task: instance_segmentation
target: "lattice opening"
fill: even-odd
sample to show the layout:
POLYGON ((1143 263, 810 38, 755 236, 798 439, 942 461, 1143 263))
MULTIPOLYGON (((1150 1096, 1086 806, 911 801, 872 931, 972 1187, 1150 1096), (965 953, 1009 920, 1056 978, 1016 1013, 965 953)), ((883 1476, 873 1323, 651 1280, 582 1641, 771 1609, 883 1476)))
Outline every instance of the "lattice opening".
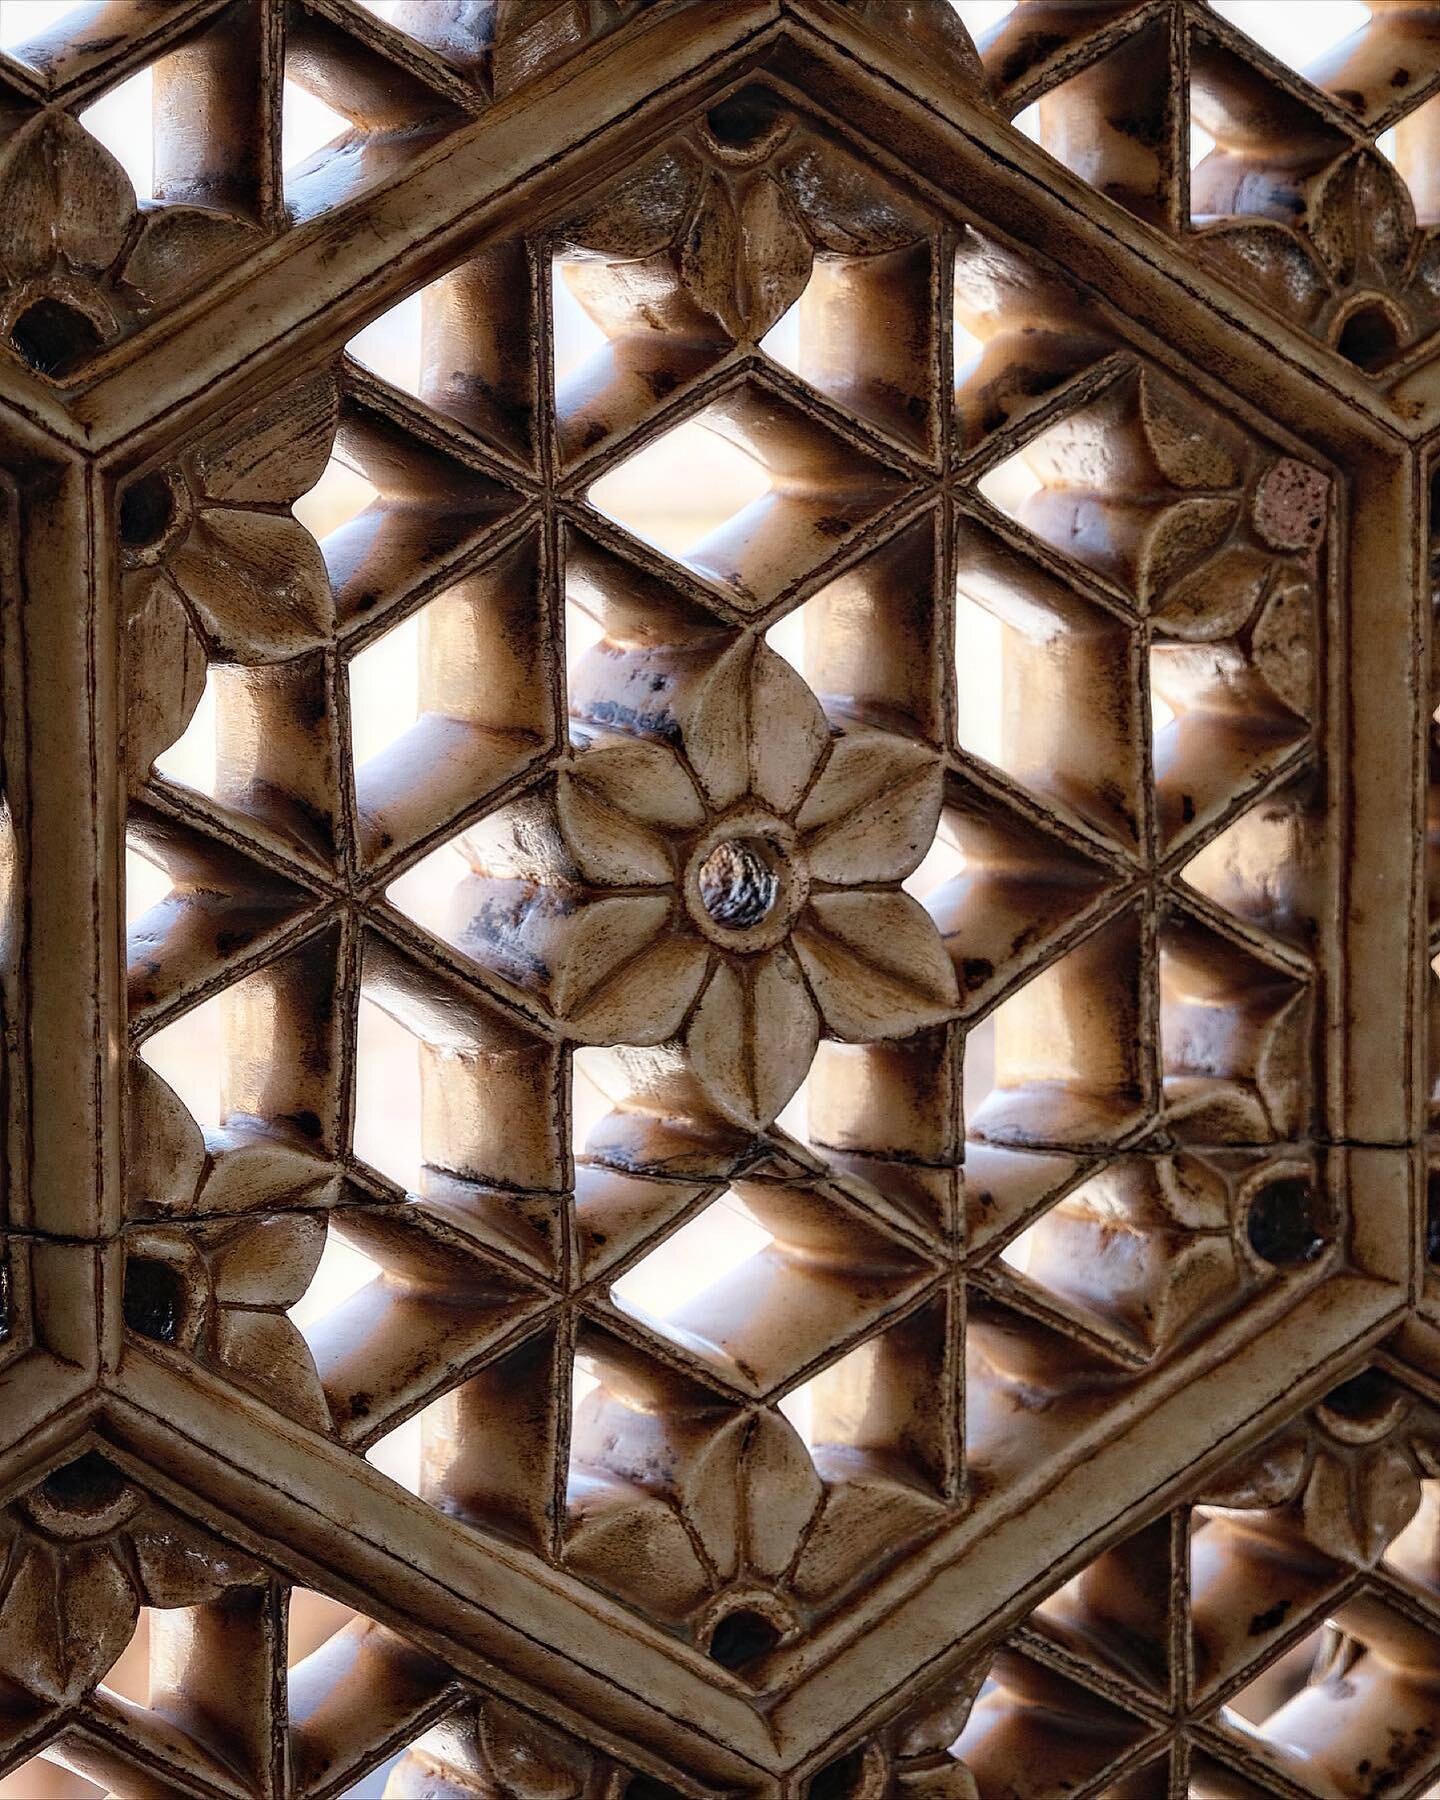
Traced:
POLYGON ((398 164, 420 143, 440 137, 465 116, 449 93, 384 40, 362 39, 322 13, 298 9, 286 37, 282 119, 282 160, 286 206, 296 218, 309 218, 349 197, 398 164))
POLYGON ((24 62, 32 59, 25 53, 32 42, 49 42, 52 34, 73 28, 78 14, 86 10, 92 0, 33 0, 0 0, 0 49, 24 62))
POLYGON ((381 1275, 381 1267, 331 1227, 327 1227, 323 1250, 308 1287, 300 1299, 287 1309, 287 1317, 304 1332, 324 1319, 328 1314, 381 1275))
MULTIPOLYGON (((148 67, 109 90, 101 99, 77 114, 86 130, 103 144, 123 167, 134 188, 138 201, 155 199, 155 163, 152 127, 154 79, 148 67)), ((0 19, 0 49, 3 45, 4 21, 0 19)))
POLYGON ((699 416, 673 429, 591 486, 587 494, 592 506, 656 547, 704 572, 708 566, 703 546, 711 536, 735 520, 737 535, 749 535, 744 513, 773 490, 769 475, 756 459, 699 416))
POLYGON ((1360 0, 1309 0, 1303 20, 1290 8, 1275 5, 1272 0, 1209 0, 1212 9, 1288 66, 1302 74, 1311 67, 1322 62, 1330 51, 1370 24, 1375 12, 1360 0))
POLYGON ((105 1786, 92 1782, 49 1756, 39 1756, 20 1764, 8 1774, 0 1777, 0 1793, 8 1800, 103 1800, 107 1790, 105 1786))
POLYGON ((610 1293, 624 1310, 655 1324, 666 1334, 685 1341, 685 1326, 672 1322, 686 1311, 687 1305, 736 1270, 742 1270, 774 1241, 772 1235, 733 1192, 712 1203, 611 1284, 610 1293))

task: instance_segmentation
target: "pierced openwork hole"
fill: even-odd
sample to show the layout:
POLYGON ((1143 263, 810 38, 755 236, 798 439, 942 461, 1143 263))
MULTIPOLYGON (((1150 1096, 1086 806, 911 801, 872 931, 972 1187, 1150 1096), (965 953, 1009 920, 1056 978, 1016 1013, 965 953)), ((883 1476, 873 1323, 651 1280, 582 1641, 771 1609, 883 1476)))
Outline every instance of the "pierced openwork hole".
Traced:
POLYGON ((176 515, 176 496, 171 483, 163 471, 155 470, 130 483, 121 493, 119 504, 119 533, 122 544, 131 549, 147 549, 161 542, 174 522, 176 515))
POLYGON ((123 1296, 123 1311, 126 1324, 138 1334, 159 1342, 174 1343, 179 1339, 184 1318, 186 1298, 183 1280, 178 1270, 168 1262, 152 1257, 130 1257, 126 1260, 123 1296))
POLYGON ((625 1789, 625 1800, 685 1800, 679 1791, 667 1784, 649 1776, 640 1775, 631 1778, 625 1789))
POLYGON ((709 916, 718 924, 736 932, 752 929, 767 920, 777 904, 781 883, 762 839, 729 839, 717 845, 701 863, 697 879, 702 902, 709 916))
POLYGON ((748 87, 713 106, 706 115, 706 123, 713 145, 720 154, 734 160, 750 161, 767 155, 776 138, 784 133, 787 125, 780 115, 776 98, 761 88, 748 87))
POLYGON ((19 355, 34 369, 49 376, 65 376, 102 348, 103 340, 95 322, 79 309, 52 297, 44 297, 34 302, 19 315, 10 328, 10 342, 19 355))
POLYGON ((1394 1390, 1384 1375, 1374 1369, 1367 1369, 1326 1393, 1323 1404, 1326 1410, 1348 1420, 1362 1422, 1375 1418, 1392 1403, 1394 1390))
POLYGON ((1339 353, 1360 368, 1368 372, 1378 371, 1394 358, 1400 348, 1400 328, 1388 308, 1377 302, 1359 308, 1350 314, 1341 328, 1337 341, 1339 353))
POLYGON ((1252 1248, 1265 1261, 1277 1267, 1297 1266, 1315 1260, 1324 1248, 1324 1237, 1319 1223, 1317 1198, 1310 1182, 1299 1175, 1279 1177, 1260 1188, 1251 1201, 1247 1219, 1247 1235, 1252 1248))
POLYGON ((877 1800, 884 1781, 884 1773, 877 1755, 865 1748, 859 1748, 823 1767, 808 1783, 805 1791, 807 1800, 877 1800))
POLYGON ((1440 1267, 1440 1168, 1430 1171, 1427 1182, 1427 1204, 1425 1249, 1427 1261, 1440 1267))
POLYGON ((781 1640, 782 1632, 775 1622, 754 1609, 740 1608, 720 1620, 711 1635, 709 1653, 713 1659, 727 1669, 740 1670, 757 1661, 776 1647, 781 1640))
POLYGON ((114 1507, 123 1496, 126 1485, 125 1478, 115 1466, 97 1452, 90 1451, 50 1473, 41 1484, 40 1495, 52 1506, 66 1513, 98 1517, 114 1507))

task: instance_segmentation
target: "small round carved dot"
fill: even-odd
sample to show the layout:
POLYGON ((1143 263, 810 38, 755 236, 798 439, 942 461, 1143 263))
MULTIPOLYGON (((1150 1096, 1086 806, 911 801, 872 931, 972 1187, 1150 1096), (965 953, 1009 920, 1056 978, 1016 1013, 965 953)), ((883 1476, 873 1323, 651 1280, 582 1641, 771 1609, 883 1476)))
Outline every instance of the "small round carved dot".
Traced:
POLYGON ((179 1338, 185 1305, 184 1285, 179 1272, 170 1264, 157 1258, 131 1257, 126 1260, 123 1295, 123 1311, 126 1324, 138 1334, 159 1342, 174 1343, 179 1338))
POLYGON ((1284 1176, 1271 1181, 1258 1190, 1250 1204, 1247 1221, 1247 1234, 1252 1247, 1263 1260, 1277 1267, 1297 1266, 1312 1261, 1323 1251, 1325 1241, 1318 1222, 1317 1200, 1311 1184, 1301 1176, 1284 1176))
POLYGON ((755 840, 731 839, 716 846, 700 867, 698 879, 702 903, 710 917, 718 924, 733 931, 748 931, 763 923, 773 911, 780 893, 780 878, 755 840))
POLYGON ((53 376, 66 375, 101 348, 103 340, 94 322, 78 309, 50 296, 34 302, 19 315, 10 329, 10 342, 22 358, 39 372, 53 376))
POLYGON ((1257 483, 1251 512, 1258 534, 1272 547, 1284 550, 1306 550, 1318 544, 1325 534, 1330 484, 1329 479, 1320 471, 1292 458, 1279 458, 1257 483))
POLYGON ((709 1652, 713 1659, 727 1669, 738 1670, 758 1660, 776 1647, 782 1635, 779 1628, 774 1622, 757 1611, 742 1608, 730 1613, 717 1624, 711 1636, 709 1652))
POLYGON ((173 489, 162 471, 155 470, 133 481, 121 492, 119 504, 119 532, 122 543, 133 549, 147 548, 162 540, 175 518, 175 499, 173 489))

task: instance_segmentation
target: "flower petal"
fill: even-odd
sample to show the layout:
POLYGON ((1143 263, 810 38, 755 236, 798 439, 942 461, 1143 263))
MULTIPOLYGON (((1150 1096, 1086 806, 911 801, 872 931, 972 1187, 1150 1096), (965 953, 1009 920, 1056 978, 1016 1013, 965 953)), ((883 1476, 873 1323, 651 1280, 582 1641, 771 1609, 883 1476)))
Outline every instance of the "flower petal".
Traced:
POLYGON ((228 421, 226 425, 205 439, 194 454, 194 471, 201 491, 212 498, 240 505, 254 502, 289 503, 318 483, 330 459, 338 417, 338 389, 332 372, 327 370, 297 387, 289 387, 228 421))
POLYGON ((778 173, 810 235, 821 248, 844 255, 872 255, 912 243, 926 234, 926 223, 920 213, 909 210, 873 171, 832 144, 807 137, 792 151, 782 155, 778 173))
POLYGON ((763 1578, 779 1582, 795 1560, 824 1501, 824 1489, 812 1459, 789 1421, 778 1411, 758 1411, 743 1455, 742 1478, 746 1501, 745 1513, 747 1561, 763 1578))
POLYGON ((148 777, 155 758, 180 738, 193 715, 205 688, 206 666, 204 651, 180 596, 170 579, 162 574, 143 577, 139 597, 128 617, 126 633, 126 762, 131 781, 142 782, 148 777))
POLYGON ((126 1185, 127 1210, 131 1218, 188 1212, 193 1206, 205 1165, 206 1149, 202 1130, 169 1085, 138 1057, 132 1058, 128 1070, 126 1185))
POLYGON ((216 1326, 216 1355, 226 1372, 291 1418, 322 1432, 331 1430, 331 1416, 310 1349, 299 1329, 281 1313, 236 1310, 223 1310, 216 1326))
POLYGON ((222 1306, 288 1307, 298 1302, 308 1289, 327 1241, 325 1219, 307 1212, 250 1219, 230 1229, 208 1257, 216 1300, 222 1306))
POLYGON ((728 1117, 750 1128, 767 1128, 804 1081, 818 1047, 819 1023, 808 991, 792 956, 783 949, 741 964, 718 963, 686 1037, 692 1065, 706 1092, 728 1117))
POLYGON ((645 1046, 673 1039, 700 990, 709 961, 709 951, 695 939, 664 935, 621 969, 569 1015, 569 1022, 577 1035, 592 1043, 645 1046))
POLYGON ((1251 219, 1236 223, 1225 223, 1201 232, 1194 240, 1203 259, 1235 284, 1253 290, 1283 314, 1307 326, 1315 322, 1331 295, 1325 271, 1307 243, 1288 227, 1274 220, 1251 219))
POLYGON ((61 1704, 75 1701, 107 1672, 131 1640, 138 1620, 139 1598, 108 1546, 78 1545, 62 1550, 31 1539, 22 1550, 0 1608, 0 1671, 23 1687, 61 1704))
POLYGON ((17 280, 44 272, 62 255, 75 270, 98 271, 108 267, 120 252, 136 214, 135 190, 118 161, 67 113, 48 109, 33 116, 0 147, 0 261, 17 280))
POLYGON ((804 835, 811 874, 820 881, 847 884, 900 881, 915 869, 931 847, 938 827, 943 791, 943 776, 940 758, 922 743, 864 727, 848 731, 834 743, 830 757, 799 813, 795 824, 804 835))
POLYGON ((575 1800, 585 1786, 589 1760, 579 1746, 555 1733, 532 1717, 497 1698, 487 1698, 479 1714, 481 1739, 496 1780, 519 1800, 575 1800))
POLYGON ((675 872, 673 859, 665 841, 629 816, 607 806, 591 786, 577 777, 563 771, 557 779, 555 800, 558 822, 581 880, 611 887, 657 886, 673 882, 675 872))
POLYGON ((1368 1454, 1348 1460, 1323 1447, 1316 1459, 1301 1503, 1306 1538, 1328 1556, 1363 1567, 1372 1566, 1416 1511, 1421 1495, 1419 1481, 1405 1454, 1393 1445, 1380 1444, 1368 1454))
POLYGON ((903 1036, 952 1016, 958 1000, 954 970, 933 921, 916 900, 902 892, 853 891, 816 895, 794 936, 795 947, 828 1029, 841 1040, 858 1041, 903 1036))
POLYGON ((700 307, 717 319, 731 338, 759 340, 803 293, 811 272, 813 251, 788 195, 769 174, 761 173, 747 184, 737 205, 726 182, 714 173, 707 178, 681 254, 681 276, 700 307))
POLYGON ((1309 231, 1317 251, 1339 286, 1376 283, 1382 288, 1391 287, 1406 263, 1415 231, 1414 208, 1404 184, 1391 162, 1368 147, 1341 160, 1329 170, 1311 201, 1309 231))
POLYGON ((162 305, 213 277, 259 235, 254 228, 232 218, 199 207, 171 204, 142 211, 142 227, 123 265, 122 280, 150 307, 162 305))
POLYGON ((564 229, 571 241, 593 251, 625 262, 650 257, 672 244, 680 232, 699 185, 700 171, 689 151, 668 150, 641 164, 622 184, 614 188, 589 211, 564 229))
POLYGON ((631 817, 657 827, 682 830, 698 830, 706 815, 689 774, 668 745, 618 734, 606 734, 593 739, 575 759, 574 777, 594 790, 606 804, 631 817))
POLYGON ((192 1606, 217 1598, 238 1584, 264 1581, 265 1571, 247 1555, 215 1540, 181 1516, 153 1502, 133 1526, 131 1540, 145 1604, 161 1608, 192 1606))
POLYGON ((829 740, 829 728, 819 702, 795 670, 763 642, 741 640, 720 659, 683 728, 683 742, 702 785, 717 809, 732 805, 748 791, 779 814, 790 814, 801 801, 829 740))
POLYGON ((252 664, 284 660, 318 643, 326 636, 333 611, 329 579, 318 544, 299 522, 290 516, 216 507, 200 508, 190 533, 172 556, 171 571, 211 638, 212 653, 226 660, 252 664))

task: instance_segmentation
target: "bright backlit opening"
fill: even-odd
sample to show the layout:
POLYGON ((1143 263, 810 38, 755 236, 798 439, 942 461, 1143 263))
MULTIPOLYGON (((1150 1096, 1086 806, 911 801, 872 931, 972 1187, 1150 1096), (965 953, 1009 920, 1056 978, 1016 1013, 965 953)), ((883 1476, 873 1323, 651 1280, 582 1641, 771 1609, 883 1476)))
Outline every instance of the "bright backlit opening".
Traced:
POLYGON ((950 0, 951 5, 973 39, 978 40, 997 26, 1014 10, 1017 0, 950 0))
POLYGON ((172 890, 172 880, 165 870, 132 848, 126 847, 126 924, 128 929, 148 911, 163 900, 172 890))
POLYGON ((355 1154, 408 1191, 417 1188, 422 1164, 420 1041, 376 1004, 362 997, 358 1012, 354 1144, 355 1154))
POLYGON ((202 1129, 217 1130, 223 1121, 223 1027, 222 996, 213 997, 143 1042, 140 1053, 143 1060, 171 1087, 202 1129))
POLYGON ((318 150, 352 129, 351 122, 306 89, 288 80, 283 83, 282 119, 282 167, 286 174, 306 161, 318 150))
POLYGON ((417 1414, 380 1439, 366 1452, 366 1459, 376 1468, 413 1494, 420 1493, 424 1427, 421 1414, 417 1414))
POLYGON ((674 1233, 611 1286, 611 1297, 625 1310, 664 1321, 774 1240, 733 1193, 727 1193, 674 1233))
POLYGON ((416 292, 374 320, 346 343, 347 353, 372 372, 409 395, 418 396, 421 376, 421 329, 422 293, 416 292))
POLYGON ((573 1153, 577 1156, 583 1155, 592 1130, 615 1108, 615 1102, 595 1077, 594 1070, 608 1055, 602 1050, 581 1048, 575 1051, 572 1058, 571 1117, 571 1137, 573 1153))
POLYGON ((24 43, 47 34, 70 15, 89 10, 94 0, 0 0, 0 49, 13 52, 24 43))
POLYGON ((979 491, 990 503, 1009 517, 1017 519, 1026 501, 1043 488, 1044 484, 1021 453, 1017 453, 985 474, 977 484, 979 491))
POLYGON ((572 289, 565 275, 566 263, 557 258, 552 265, 551 297, 554 339, 554 377, 558 386, 608 345, 609 339, 586 311, 572 289))
POLYGON ((360 514, 378 498, 378 490, 362 475, 336 457, 332 457, 318 482, 292 504, 291 513, 316 539, 321 541, 360 514))
POLYGON ((1301 71, 1318 61, 1328 50, 1371 22, 1371 8, 1355 0, 1270 0, 1211 0, 1212 9, 1288 66, 1301 71))
POLYGON ((902 884, 905 890, 922 902, 931 894, 964 872, 967 861, 958 846, 942 835, 938 835, 920 864, 902 884))
POLYGON ((770 490, 770 479, 755 458, 692 418, 670 431, 593 484, 587 497, 598 510, 656 548, 677 558, 770 490))
POLYGON ((957 738, 963 750, 999 766, 1003 752, 1004 652, 1006 626, 996 615, 961 593, 956 602, 957 738))
POLYGON ((105 146, 126 171, 140 201, 154 198, 153 78, 148 67, 127 79, 77 115, 85 129, 105 146))
POLYGON ((1024 109, 1013 118, 1012 123, 1019 131, 1037 143, 1041 142, 1040 106, 1037 101, 1024 109))
POLYGON ((419 669, 421 621, 418 612, 402 621, 353 658, 348 665, 351 739, 356 768, 361 768, 390 745, 417 720, 420 702, 419 669))
POLYGON ((327 1230, 325 1247, 305 1294, 288 1311, 287 1317, 303 1332, 309 1326, 322 1319, 381 1273, 379 1265, 332 1230, 327 1230))
POLYGON ((1032 1225, 1013 1238, 1000 1252, 1000 1259, 1019 1274, 1028 1273, 1036 1241, 1037 1226, 1032 1225))
POLYGON ((208 672, 204 690, 190 722, 182 736, 155 760, 155 771, 169 779, 210 795, 216 792, 218 775, 216 674, 213 669, 208 672))

